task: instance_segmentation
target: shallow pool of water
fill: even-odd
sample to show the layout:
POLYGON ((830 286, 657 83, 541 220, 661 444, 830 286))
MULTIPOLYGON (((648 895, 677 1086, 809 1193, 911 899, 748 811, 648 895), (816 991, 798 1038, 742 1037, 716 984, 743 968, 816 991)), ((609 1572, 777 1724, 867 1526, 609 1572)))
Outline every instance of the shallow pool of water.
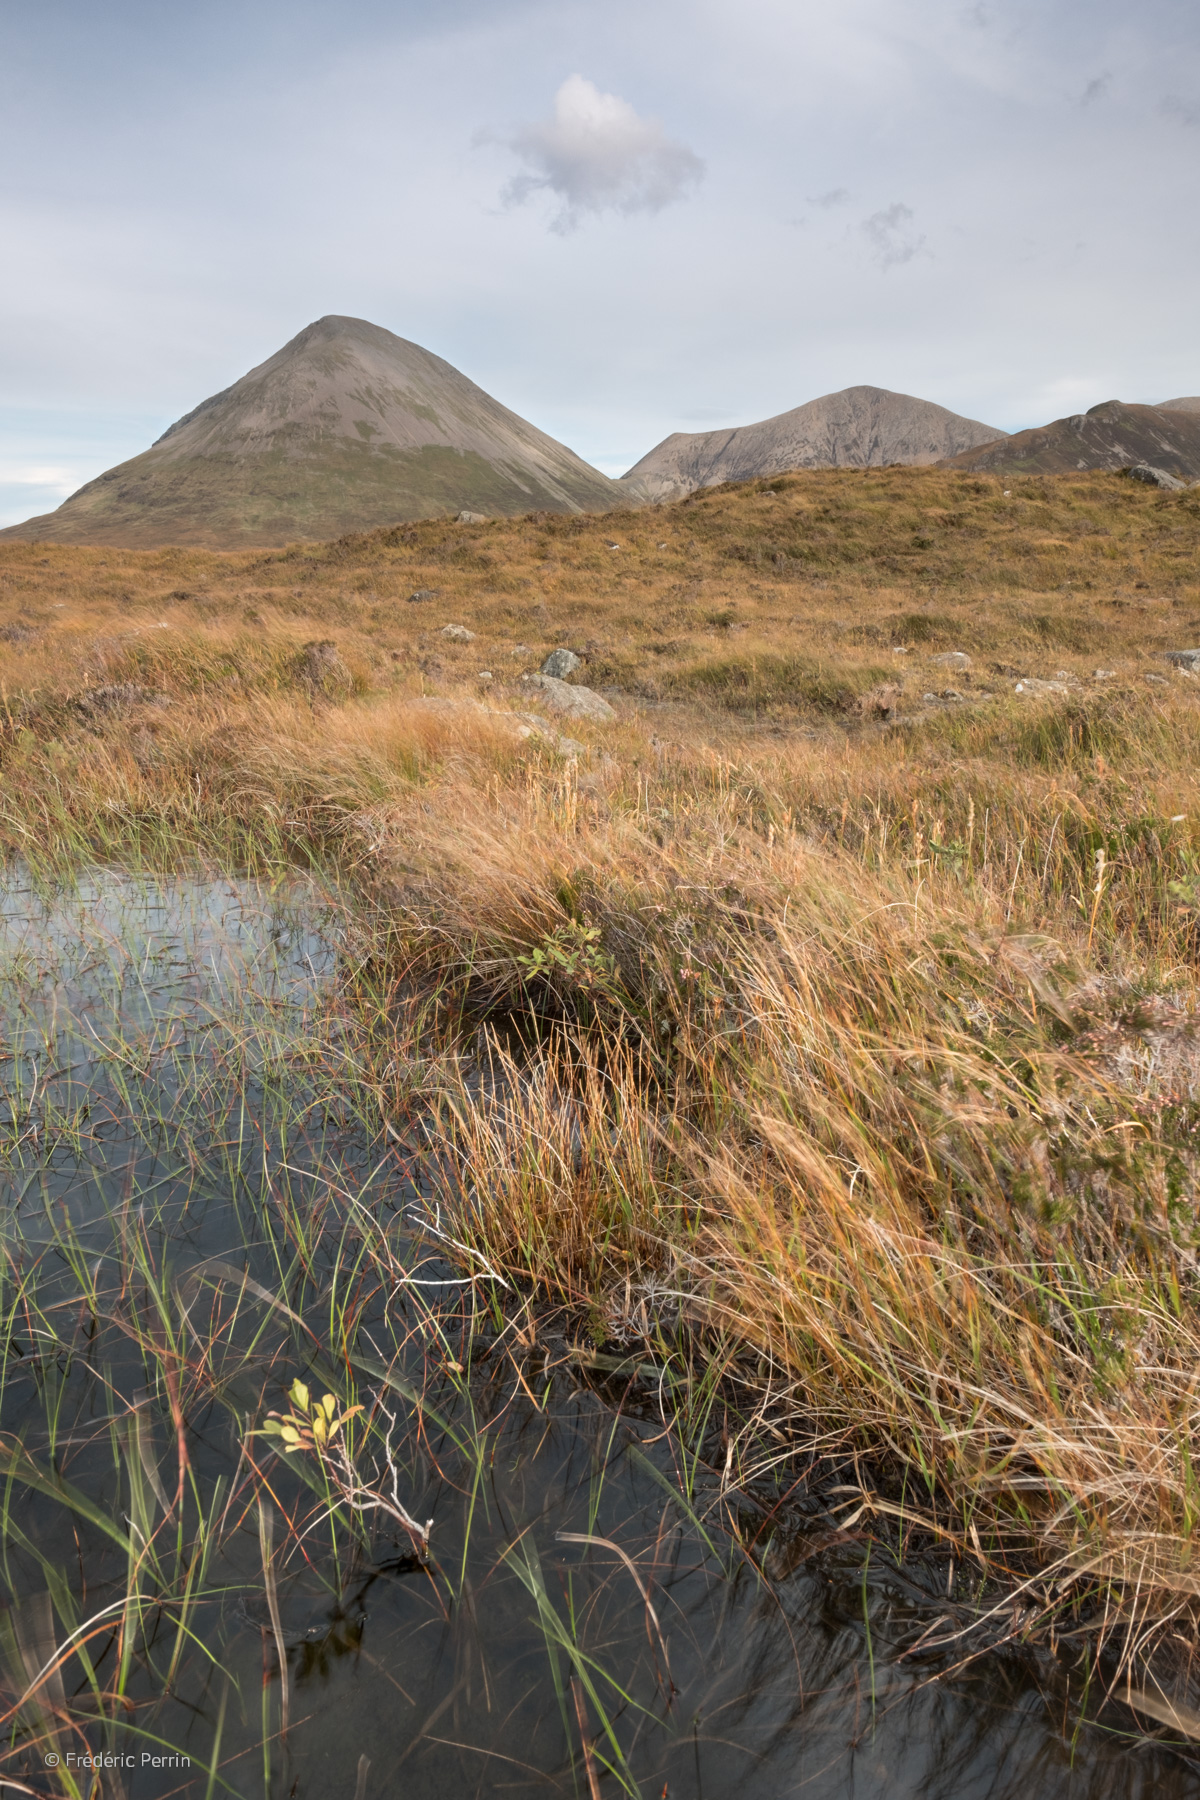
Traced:
POLYGON ((938 1560, 898 1567, 883 1547, 837 1525, 802 1487, 738 1495, 670 1433, 652 1381, 589 1376, 559 1337, 526 1342, 483 1282, 470 1283, 419 1228, 425 1198, 404 1145, 381 1129, 358 1079, 353 1035, 339 1006, 339 920, 314 892, 269 893, 225 879, 154 882, 105 872, 47 902, 12 870, 0 895, 0 1227, 4 1235, 0 1406, 7 1604, 0 1622, 0 1667, 8 1732, 0 1772, 37 1793, 88 1793, 97 1754, 104 1794, 322 1796, 640 1795, 645 1800, 883 1796, 896 1800, 1030 1800, 1193 1795, 1200 1783, 1186 1750, 1135 1737, 1130 1714, 1096 1707, 1069 1661, 1023 1649, 1007 1615, 993 1624, 999 1648, 965 1664, 969 1597, 938 1560), (260 1431, 297 1376, 351 1408, 357 1476, 432 1525, 427 1558, 384 1512, 335 1513, 316 1452, 284 1457, 260 1431))

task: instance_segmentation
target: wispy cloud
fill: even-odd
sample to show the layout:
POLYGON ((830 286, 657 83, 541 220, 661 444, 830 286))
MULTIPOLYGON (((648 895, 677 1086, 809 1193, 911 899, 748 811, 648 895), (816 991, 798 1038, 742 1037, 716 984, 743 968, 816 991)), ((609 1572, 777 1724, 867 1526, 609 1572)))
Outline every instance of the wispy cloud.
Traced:
POLYGON ((1186 126, 1193 127, 1200 127, 1200 102, 1187 100, 1179 95, 1171 94, 1163 98, 1159 110, 1166 116, 1186 126))
POLYGON ((561 203, 550 228, 560 233, 570 233, 588 214, 655 212, 685 197, 703 177, 704 163, 687 145, 669 138, 661 121, 639 115, 627 101, 602 91, 579 74, 573 74, 558 88, 551 119, 524 125, 504 140, 530 170, 508 182, 503 195, 507 204, 520 204, 540 192, 549 192, 561 203))
POLYGON ((884 270, 910 261, 919 254, 926 253, 924 235, 918 236, 912 229, 913 211, 902 203, 897 202, 885 209, 878 211, 862 222, 861 228, 870 243, 873 260, 884 270))
POLYGON ((1088 81, 1081 97, 1080 103, 1081 107, 1087 107, 1106 97, 1112 80, 1111 72, 1106 71, 1088 81))
POLYGON ((838 187, 818 196, 807 196, 808 204, 828 209, 847 203, 851 198, 850 191, 843 187, 838 187))

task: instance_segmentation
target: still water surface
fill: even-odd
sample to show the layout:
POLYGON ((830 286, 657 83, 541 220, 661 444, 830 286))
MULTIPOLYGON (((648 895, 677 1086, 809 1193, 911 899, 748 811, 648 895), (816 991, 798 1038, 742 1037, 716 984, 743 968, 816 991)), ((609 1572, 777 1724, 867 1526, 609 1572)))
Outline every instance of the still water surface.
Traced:
POLYGON ((901 1568, 798 1492, 732 1497, 666 1433, 653 1386, 594 1387, 549 1344, 519 1354, 503 1319, 415 1227, 424 1200, 408 1159, 356 1097, 352 1040, 338 1008, 339 923, 315 893, 278 896, 229 880, 154 881, 105 872, 46 902, 14 871, 0 894, 0 1218, 5 1256, 0 1426, 8 1460, 2 1678, 6 1712, 71 1639, 82 1643, 7 1721, 0 1772, 43 1794, 90 1792, 80 1755, 120 1757, 96 1791, 130 1796, 433 1797, 626 1794, 649 1800, 867 1800, 1177 1800, 1200 1793, 1200 1767, 1182 1751, 1135 1737, 1130 1715, 1091 1703, 1068 1667, 1009 1644, 959 1670, 963 1645, 904 1655, 941 1616, 946 1637, 967 1614, 945 1599, 945 1564, 901 1568), (321 1516, 312 1485, 252 1430, 298 1374, 347 1403, 380 1395, 394 1412, 398 1487, 415 1518, 433 1520, 429 1562, 378 1521, 359 1542, 321 1516), (280 1673, 249 1454, 265 1482, 290 1719, 282 1736, 280 1673), (387 1244, 392 1276, 367 1252, 387 1244))

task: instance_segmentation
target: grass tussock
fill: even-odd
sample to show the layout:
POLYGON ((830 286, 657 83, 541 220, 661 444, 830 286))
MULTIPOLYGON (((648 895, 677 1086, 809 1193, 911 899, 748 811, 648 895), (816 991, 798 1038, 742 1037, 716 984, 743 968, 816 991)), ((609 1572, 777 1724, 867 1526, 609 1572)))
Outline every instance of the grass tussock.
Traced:
POLYGON ((991 1571, 1039 1580, 1045 1614, 1085 1587, 1108 1623, 1190 1618, 1196 1597, 1197 1211, 1200 683, 1160 654, 1200 642, 1197 502, 1101 475, 998 482, 933 470, 792 476, 607 521, 536 518, 468 529, 436 523, 339 543, 236 556, 3 549, 6 654, 0 840, 44 868, 95 855, 158 862, 195 854, 264 871, 320 866, 354 895, 359 964, 390 997, 371 1014, 377 1090, 387 1112, 438 1118, 437 1226, 471 1264, 575 1310, 600 1350, 641 1341, 659 1357, 718 1372, 742 1406, 739 1471, 809 1449, 854 1472, 843 1516, 919 1521, 991 1571), (556 643, 573 645, 619 715, 605 726, 551 721, 522 679, 556 643), (299 683, 297 659, 315 637, 334 639, 348 676, 340 694, 299 683), (101 717, 80 705, 102 677, 162 693, 101 717), (1014 691, 1022 676, 1057 685, 1030 698, 1014 691), (388 1052, 400 1018, 407 1052, 388 1052))

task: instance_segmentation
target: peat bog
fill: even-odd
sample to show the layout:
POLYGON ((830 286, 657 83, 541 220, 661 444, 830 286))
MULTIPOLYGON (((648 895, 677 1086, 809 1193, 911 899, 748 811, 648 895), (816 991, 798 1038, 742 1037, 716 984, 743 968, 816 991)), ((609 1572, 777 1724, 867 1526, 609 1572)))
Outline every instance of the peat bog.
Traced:
POLYGON ((3 1183, 4 1779, 33 1794, 665 1793, 1190 1794, 1200 1725, 1194 1645, 1197 1005, 1199 681, 1162 653, 1200 643, 1196 503, 1107 476, 1000 483, 925 470, 783 478, 630 515, 413 528, 274 553, 0 550, 3 1183), (616 711, 610 722, 556 716, 526 675, 561 644, 616 711))

